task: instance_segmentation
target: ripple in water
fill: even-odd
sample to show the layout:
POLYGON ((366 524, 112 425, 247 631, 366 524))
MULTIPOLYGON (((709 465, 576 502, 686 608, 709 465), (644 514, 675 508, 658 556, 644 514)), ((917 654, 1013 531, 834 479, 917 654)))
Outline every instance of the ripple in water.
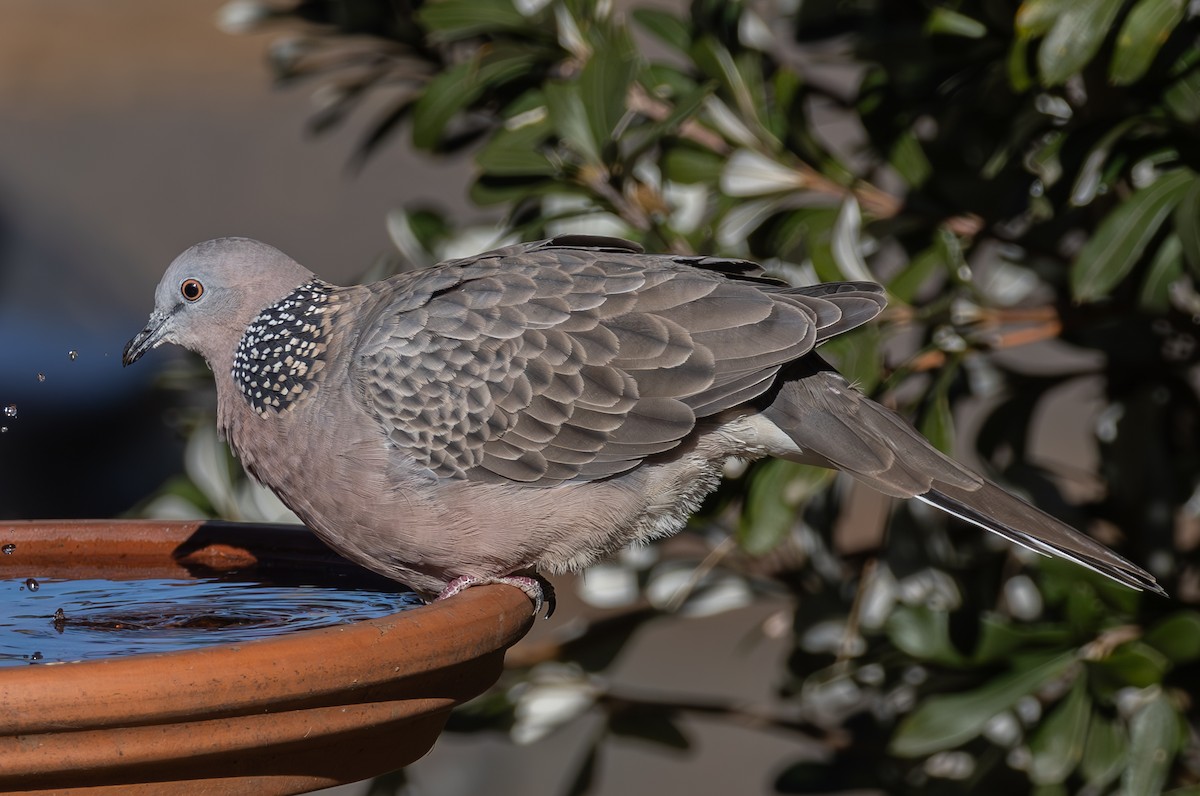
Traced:
POLYGON ((37 579, 38 588, 30 590, 25 579, 0 579, 0 666, 73 661, 155 652, 167 652, 216 644, 239 643, 297 630, 330 626, 386 615, 423 604, 412 592, 340 588, 310 585, 288 586, 221 579, 124 581, 37 579))

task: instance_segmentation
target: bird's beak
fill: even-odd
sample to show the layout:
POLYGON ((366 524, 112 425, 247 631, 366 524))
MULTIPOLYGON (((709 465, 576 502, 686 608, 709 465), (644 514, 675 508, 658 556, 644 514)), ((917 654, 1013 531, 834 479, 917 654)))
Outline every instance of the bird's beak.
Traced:
POLYGON ((122 362, 124 366, 129 366, 138 360, 142 355, 162 342, 167 323, 170 316, 165 313, 154 311, 151 315, 146 326, 129 341, 123 351, 122 362))

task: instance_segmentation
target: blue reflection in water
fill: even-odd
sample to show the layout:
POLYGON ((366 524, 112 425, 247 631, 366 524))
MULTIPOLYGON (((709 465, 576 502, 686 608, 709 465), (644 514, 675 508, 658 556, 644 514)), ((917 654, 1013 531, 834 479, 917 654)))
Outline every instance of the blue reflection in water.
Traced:
POLYGON ((308 585, 280 585, 223 578, 140 580, 135 581, 36 579, 37 589, 27 586, 33 579, 0 579, 0 666, 83 660, 152 652, 166 652, 216 644, 239 643, 297 630, 330 626, 389 614, 422 604, 420 598, 410 592, 308 585))

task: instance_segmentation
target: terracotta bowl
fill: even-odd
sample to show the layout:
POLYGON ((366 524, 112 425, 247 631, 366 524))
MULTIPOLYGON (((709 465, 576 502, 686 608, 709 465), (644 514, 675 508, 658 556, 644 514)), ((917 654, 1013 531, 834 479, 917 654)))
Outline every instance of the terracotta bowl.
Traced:
MULTIPOLYGON (((532 623, 530 602, 521 591, 505 586, 475 587, 450 600, 380 618, 313 630, 302 630, 239 644, 57 664, 0 668, 0 792, 119 793, 292 794, 363 779, 402 767, 425 755, 441 731, 451 708, 490 688, 500 674, 505 650, 525 634, 532 623)), ((192 577, 234 570, 250 573, 313 567, 358 569, 333 554, 304 529, 205 522, 110 521, 0 522, 0 544, 17 544, 13 555, 0 555, 0 576, 127 579, 192 577)))

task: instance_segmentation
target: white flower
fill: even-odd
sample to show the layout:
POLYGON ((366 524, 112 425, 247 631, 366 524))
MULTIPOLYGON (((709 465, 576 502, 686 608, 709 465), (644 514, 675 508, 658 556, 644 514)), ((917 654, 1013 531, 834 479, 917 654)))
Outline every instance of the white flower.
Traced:
POLYGON ((233 0, 219 8, 216 14, 215 24, 218 29, 225 33, 233 35, 243 34, 251 32, 262 22, 271 17, 270 8, 263 3, 252 0, 233 0))
POLYGON ((630 605, 636 601, 638 596, 637 574, 629 567, 614 563, 601 563, 587 569, 579 583, 578 593, 580 597, 590 605, 601 608, 612 608, 630 605))
POLYGON ((514 0, 513 5, 523 16, 528 17, 534 16, 548 5, 551 0, 514 0))
POLYGON ((667 562, 654 569, 646 587, 646 595, 651 604, 660 609, 672 608, 682 598, 678 613, 685 616, 697 617, 713 615, 745 606, 753 602, 753 595, 747 583, 741 578, 731 574, 708 573, 697 581, 694 576, 696 571, 694 565, 683 562, 667 562))
POLYGON ((508 694, 515 703, 514 722, 510 735, 514 743, 524 745, 533 743, 587 711, 594 703, 600 691, 576 666, 557 663, 548 663, 537 666, 531 671, 529 680, 516 686, 508 694))
POLYGON ((758 196, 795 190, 803 187, 803 178, 800 173, 779 163, 772 159, 749 149, 738 149, 728 160, 721 174, 720 187, 725 194, 732 197, 758 196))

